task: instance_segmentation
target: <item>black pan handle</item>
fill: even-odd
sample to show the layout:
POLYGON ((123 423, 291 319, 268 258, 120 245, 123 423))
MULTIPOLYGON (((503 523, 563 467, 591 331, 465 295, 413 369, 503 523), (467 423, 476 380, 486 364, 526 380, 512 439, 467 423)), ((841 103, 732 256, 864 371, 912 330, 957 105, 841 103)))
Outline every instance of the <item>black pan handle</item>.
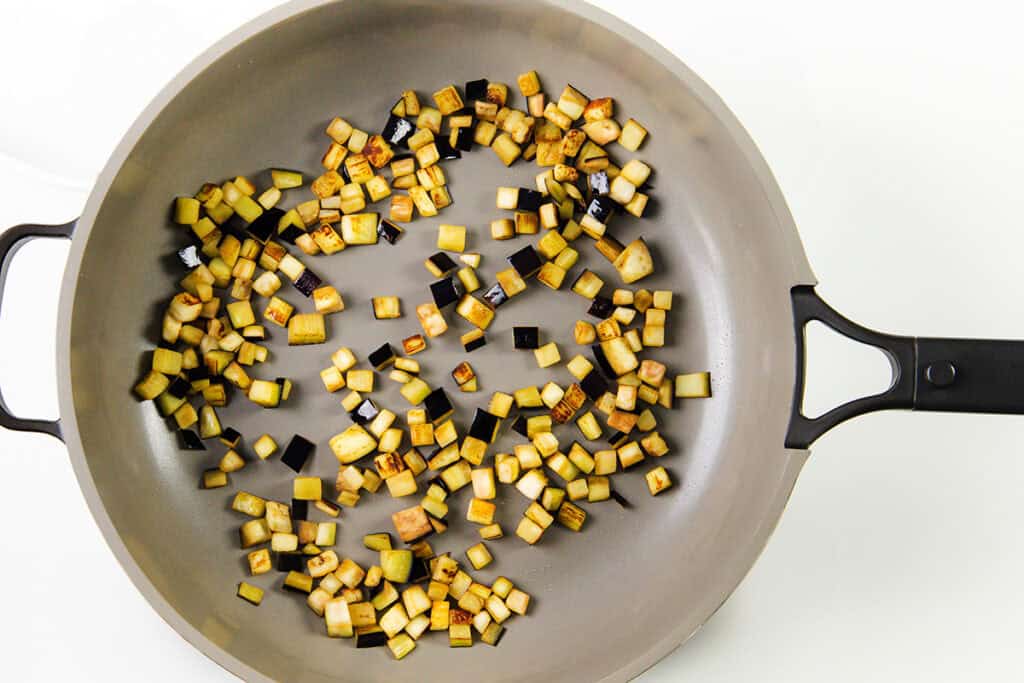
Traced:
POLYGON ((805 449, 828 430, 849 419, 873 411, 891 409, 978 413, 1024 414, 1024 341, 905 337, 883 334, 856 324, 841 315, 822 300, 811 286, 797 286, 791 291, 796 339, 796 377, 790 423, 786 439, 786 447, 805 449), (892 366, 892 381, 887 391, 845 403, 816 418, 807 418, 802 412, 805 383, 805 326, 812 321, 818 321, 849 338, 878 348, 886 354, 892 366))
MULTIPOLYGON (((37 238, 70 238, 77 222, 73 221, 62 225, 45 226, 41 225, 21 225, 10 229, 0 234, 0 301, 6 284, 9 266, 15 252, 28 241, 37 238)), ((0 426, 12 430, 44 433, 63 440, 60 421, 21 418, 11 414, 0 392, 0 426)))

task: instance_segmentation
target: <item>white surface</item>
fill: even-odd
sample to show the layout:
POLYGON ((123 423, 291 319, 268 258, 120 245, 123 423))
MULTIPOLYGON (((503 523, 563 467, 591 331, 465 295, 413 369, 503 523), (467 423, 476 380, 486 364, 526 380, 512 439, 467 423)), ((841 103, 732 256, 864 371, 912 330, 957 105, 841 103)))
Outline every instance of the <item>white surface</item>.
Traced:
MULTIPOLYGON (((1019 269, 1024 161, 1024 42, 1019 40, 1019 16, 1006 16, 1004 3, 978 2, 943 10, 934 4, 862 2, 840 6, 812 1, 667 3, 600 1, 677 53, 721 94, 760 145, 790 202, 827 300, 856 321, 899 334, 1024 337, 1019 269)), ((1024 419, 1003 417, 878 414, 845 425, 819 442, 770 547, 734 597, 692 642, 642 678, 644 683, 785 680, 811 682, 1008 680, 1024 676, 1018 636, 1024 625, 1024 545, 1020 537, 1024 419)), ((0 0, 0 63, 5 64, 0 126, 0 225, 69 219, 78 213, 92 178, 135 115, 180 67, 220 36, 274 4, 271 0, 25 3, 0 0), (64 180, 31 172, 19 159, 64 180)), ((5 680, 128 680, 144 670, 149 681, 222 681, 230 678, 175 635, 135 592, 108 551, 86 510, 60 444, 45 437, 0 432, 0 496, 7 510, 0 584, 5 587, 0 632, 5 680)), ((0 380, 13 406, 26 415, 54 414, 52 356, 56 290, 66 246, 36 244, 18 254, 0 322, 0 380)), ((876 386, 863 369, 877 364, 847 363, 834 343, 814 361, 813 390, 840 400, 855 387, 876 386)))

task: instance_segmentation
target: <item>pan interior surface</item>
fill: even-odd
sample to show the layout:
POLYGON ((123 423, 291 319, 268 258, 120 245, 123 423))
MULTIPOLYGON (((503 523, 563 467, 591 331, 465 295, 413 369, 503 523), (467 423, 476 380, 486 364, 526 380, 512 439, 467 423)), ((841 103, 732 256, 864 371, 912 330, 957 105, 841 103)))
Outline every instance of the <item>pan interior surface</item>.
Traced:
MULTIPOLYGON (((164 600, 189 627, 192 641, 241 676, 292 681, 610 681, 631 678, 687 638, 731 592, 756 557, 791 483, 782 446, 793 378, 793 345, 788 293, 793 277, 788 238, 736 133, 687 81, 690 72, 632 31, 592 8, 532 1, 497 3, 380 0, 312 6, 246 39, 188 82, 153 119, 117 166, 106 193, 96 198, 74 285, 69 344, 74 426, 100 509, 125 547, 125 567, 152 601, 164 600), (713 373, 715 397, 657 413, 672 453, 612 479, 633 507, 592 504, 583 534, 552 528, 535 548, 512 538, 489 544, 497 561, 474 576, 487 583, 504 574, 534 597, 529 616, 512 619, 500 645, 449 652, 444 635, 427 634, 410 658, 395 664, 387 653, 325 638, 323 623, 294 595, 281 593, 279 573, 249 578, 236 530, 244 520, 227 508, 236 489, 289 501, 293 473, 274 458, 260 463, 249 450, 257 435, 269 433, 283 446, 295 432, 317 443, 317 455, 306 471, 333 486, 337 465, 326 440, 350 424, 335 396, 325 394, 318 376, 336 347, 350 346, 361 360, 378 345, 420 332, 413 307, 430 299, 422 260, 433 251, 439 222, 469 226, 469 251, 482 252, 481 279, 489 285, 509 254, 528 241, 493 242, 488 235, 497 185, 533 186, 538 167, 520 162, 508 170, 485 148, 443 165, 455 203, 434 219, 416 219, 396 246, 353 247, 333 257, 302 257, 309 267, 343 294, 348 310, 329 318, 329 342, 319 347, 287 348, 284 330, 271 329, 271 361, 252 370, 258 378, 291 377, 297 386, 293 399, 276 411, 261 411, 237 395, 220 419, 245 435, 249 466, 231 476, 231 489, 200 491, 197 482, 224 450, 218 445, 203 453, 179 451, 174 436, 151 403, 137 404, 129 394, 159 336, 159 316, 182 271, 172 255, 187 239, 167 218, 172 197, 245 173, 266 188, 271 167, 297 168, 314 177, 327 142, 322 129, 335 114, 372 133, 382 128, 389 107, 404 89, 415 88, 423 100, 445 85, 485 77, 510 84, 513 106, 525 107, 514 78, 536 68, 548 97, 556 97, 567 81, 592 97, 614 96, 620 123, 633 116, 652 132, 637 155, 654 167, 651 216, 613 221, 612 230, 622 243, 644 234, 654 250, 658 272, 640 285, 676 292, 665 348, 652 355, 677 372, 708 369, 713 373), (667 466, 677 485, 655 500, 647 494, 642 474, 657 464, 667 466), (399 295, 404 318, 373 322, 370 296, 399 295), (234 596, 240 579, 269 589, 258 610, 234 596)), ((457 341, 469 324, 446 312, 452 330, 418 357, 432 386, 445 386, 459 408, 459 433, 464 435, 473 407, 485 407, 490 394, 551 380, 530 353, 512 350, 511 326, 537 324, 567 359, 586 350, 572 344, 572 322, 586 316, 586 303, 567 289, 556 293, 536 284, 500 309, 485 348, 467 355, 457 341), (460 396, 447 373, 461 360, 470 360, 480 378, 480 393, 460 396)), ((384 491, 341 513, 337 551, 368 568, 376 558, 360 544, 363 533, 391 530, 390 514, 418 502, 418 497, 394 500, 384 491)), ((435 550, 457 555, 479 540, 475 526, 463 520, 469 493, 454 496, 451 532, 430 540, 435 550)), ((528 501, 510 487, 501 487, 498 519, 510 537, 528 501)), ((596 270, 611 288, 619 279, 585 236, 576 243, 582 265, 596 270)), ((407 407, 393 383, 380 374, 375 400, 402 416, 407 407)), ((287 284, 279 294, 305 312, 313 306, 287 284)), ((515 436, 506 434, 489 452, 510 452, 515 436)), ((608 148, 619 164, 635 156, 614 144, 608 148)), ((571 425, 558 433, 564 445, 581 436, 571 425)), ((308 197, 306 190, 291 190, 287 205, 308 197)), ((386 212, 386 201, 367 209, 386 212)))

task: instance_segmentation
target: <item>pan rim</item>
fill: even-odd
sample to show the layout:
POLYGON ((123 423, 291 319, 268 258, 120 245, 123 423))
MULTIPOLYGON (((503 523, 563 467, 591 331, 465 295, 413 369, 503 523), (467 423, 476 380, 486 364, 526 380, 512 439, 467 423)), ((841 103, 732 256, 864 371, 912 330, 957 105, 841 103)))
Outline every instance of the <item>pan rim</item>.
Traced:
MULTIPOLYGON (((72 312, 85 249, 95 221, 113 183, 134 148, 168 104, 204 70, 242 44, 278 24, 326 5, 343 3, 350 0, 292 0, 253 19, 217 41, 188 64, 154 98, 127 130, 99 175, 78 222, 62 283, 56 347, 62 429, 73 468, 88 507, 107 543, 130 580, 164 621, 200 652, 227 671, 248 681, 268 681, 272 680, 232 654, 186 620, 149 580, 124 542, 107 511, 90 470, 81 440, 71 387, 71 342, 72 312)), ((717 94, 679 59, 656 41, 612 14, 580 0, 537 0, 543 4, 572 13, 618 35, 648 54, 694 93, 724 127, 756 177, 791 258, 788 267, 792 286, 817 284, 808 262, 793 217, 767 164, 751 137, 717 94)), ((731 595, 758 558, 775 527, 809 452, 784 448, 780 442, 779 448, 785 463, 773 494, 773 500, 740 571, 732 578, 714 608, 699 616, 696 625, 683 624, 667 633, 644 652, 608 674, 599 683, 617 683, 635 678, 689 640, 731 595)), ((484 0, 498 5, 504 0, 484 0)))

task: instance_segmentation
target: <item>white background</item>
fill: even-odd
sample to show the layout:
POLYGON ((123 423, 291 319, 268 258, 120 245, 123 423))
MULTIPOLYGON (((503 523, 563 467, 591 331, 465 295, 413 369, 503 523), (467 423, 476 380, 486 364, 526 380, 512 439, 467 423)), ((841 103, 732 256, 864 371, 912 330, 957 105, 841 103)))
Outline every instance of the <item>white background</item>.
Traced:
MULTIPOLYGON (((599 1, 673 50, 719 92, 758 142, 789 200, 826 299, 854 319, 897 334, 1024 337, 1021 278, 1024 154, 1024 51, 1019 16, 1006 14, 1004 3, 824 3, 807 0, 680 2, 599 1)), ((1022 505, 1024 420, 1008 417, 879 414, 848 423, 819 442, 770 547, 734 597, 692 642, 642 678, 647 683, 683 680, 813 682, 1019 680, 1024 674, 1019 638, 1024 624, 1022 505)), ((197 53, 242 22, 275 5, 274 0, 169 0, 37 3, 0 1, 0 223, 62 221, 77 216, 92 180, 126 128, 159 88, 197 53)), ((129 680, 144 672, 149 681, 222 681, 231 678, 181 640, 142 600, 119 569, 90 518, 60 444, 44 437, 3 432, 0 436, 0 497, 6 510, 0 566, 2 669, 5 681, 129 680)), ((0 322, 0 382, 18 412, 55 415, 53 346, 56 294, 66 246, 37 243, 17 257, 0 322)), ((854 363, 843 344, 818 342, 810 378, 816 406, 883 384, 875 357, 854 363)))

